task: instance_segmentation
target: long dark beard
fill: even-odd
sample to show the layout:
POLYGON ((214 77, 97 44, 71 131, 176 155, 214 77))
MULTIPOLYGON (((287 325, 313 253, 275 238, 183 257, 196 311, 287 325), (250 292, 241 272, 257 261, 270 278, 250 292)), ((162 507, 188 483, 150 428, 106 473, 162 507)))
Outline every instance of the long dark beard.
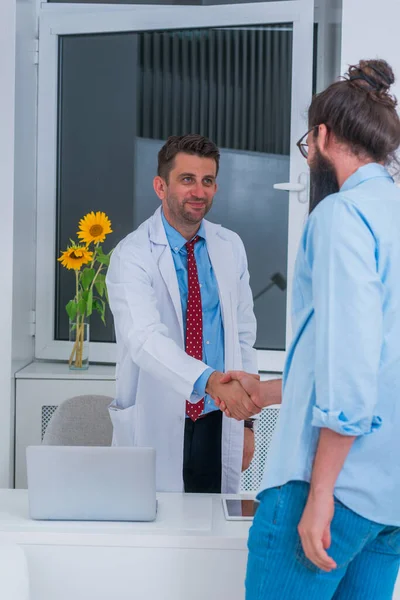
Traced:
POLYGON ((309 213, 311 213, 320 202, 329 195, 339 192, 339 187, 336 174, 333 165, 325 158, 322 155, 318 148, 316 148, 316 152, 310 168, 310 198, 309 213))

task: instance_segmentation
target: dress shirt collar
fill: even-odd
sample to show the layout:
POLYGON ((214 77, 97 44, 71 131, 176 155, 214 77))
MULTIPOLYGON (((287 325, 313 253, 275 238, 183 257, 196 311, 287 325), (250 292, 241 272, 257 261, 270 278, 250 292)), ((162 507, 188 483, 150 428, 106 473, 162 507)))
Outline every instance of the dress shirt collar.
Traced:
MULTIPOLYGON (((170 225, 164 215, 163 211, 161 211, 161 216, 162 220, 165 230, 168 241, 172 251, 177 253, 186 245, 187 241, 177 230, 170 225)), ((202 220, 200 227, 198 231, 194 237, 198 236, 205 239, 205 228, 202 220)))
POLYGON ((373 178, 382 177, 393 179, 388 172, 384 166, 377 163, 369 163, 361 167, 346 180, 342 186, 340 190, 342 192, 347 191, 357 186, 365 181, 373 178))

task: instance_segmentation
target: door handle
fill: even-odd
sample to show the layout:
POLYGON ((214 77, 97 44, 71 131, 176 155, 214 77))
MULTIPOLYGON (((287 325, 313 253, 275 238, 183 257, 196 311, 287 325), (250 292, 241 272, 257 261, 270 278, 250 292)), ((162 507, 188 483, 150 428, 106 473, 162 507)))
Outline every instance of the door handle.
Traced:
POLYGON ((273 185, 274 189, 282 191, 294 192, 298 193, 298 199, 299 203, 303 204, 307 204, 309 201, 309 184, 308 173, 304 172, 300 174, 297 182, 293 182, 278 183, 273 185))
POLYGON ((289 183, 278 183, 273 185, 273 188, 277 190, 287 191, 292 192, 301 192, 305 190, 306 188, 305 184, 299 183, 293 183, 287 182, 289 183))

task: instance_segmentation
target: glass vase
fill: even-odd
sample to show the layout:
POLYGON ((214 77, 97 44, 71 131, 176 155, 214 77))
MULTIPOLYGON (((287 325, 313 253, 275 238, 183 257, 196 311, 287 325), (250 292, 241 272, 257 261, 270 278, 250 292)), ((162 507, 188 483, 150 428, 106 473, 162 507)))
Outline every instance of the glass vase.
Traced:
POLYGON ((72 370, 86 370, 89 366, 89 322, 85 317, 77 316, 74 321, 69 320, 69 341, 71 350, 69 360, 69 368, 72 370))

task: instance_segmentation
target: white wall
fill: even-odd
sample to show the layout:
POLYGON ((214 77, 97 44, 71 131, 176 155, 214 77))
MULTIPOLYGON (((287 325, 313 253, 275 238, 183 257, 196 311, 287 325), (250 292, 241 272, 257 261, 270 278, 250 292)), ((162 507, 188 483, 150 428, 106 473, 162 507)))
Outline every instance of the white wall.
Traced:
POLYGON ((387 60, 394 70, 397 82, 393 89, 396 96, 400 99, 400 61, 399 42, 400 4, 398 0, 347 0, 343 0, 342 29, 342 74, 346 71, 349 64, 357 63, 360 59, 381 58, 387 60))
POLYGON ((318 25, 317 52, 317 77, 316 86, 318 92, 324 89, 337 78, 340 73, 341 37, 342 0, 315 0, 315 21, 318 25))
POLYGON ((13 482, 14 430, 14 372, 33 359, 33 342, 29 330, 30 311, 33 307, 34 273, 35 190, 36 104, 36 68, 33 64, 33 41, 35 34, 35 0, 0 0, 0 79, 1 83, 0 106, 0 239, 1 247, 0 328, 0 487, 9 487, 13 482))
MULTIPOLYGON (((14 208, 13 231, 14 235, 13 254, 12 347, 11 375, 32 361, 34 356, 34 343, 30 323, 34 306, 35 272, 36 177, 36 126, 37 104, 37 67, 34 63, 36 28, 36 0, 16 0, 16 54, 15 75, 14 176, 14 208)), ((10 412, 11 432, 10 441, 14 449, 15 387, 13 382, 11 389, 11 407, 10 412)), ((5 469, 8 463, 10 469, 9 484, 13 486, 14 462, 14 451, 12 450, 8 459, 4 457, 5 469)))
POLYGON ((12 438, 11 420, 12 414, 12 375, 11 358, 12 336, 12 296, 13 274, 13 208, 14 186, 14 122, 15 80, 16 0, 2 0, 0 4, 0 79, 1 83, 0 104, 0 232, 1 255, 0 268, 1 275, 0 310, 0 462, 0 487, 8 487, 10 480, 10 462, 12 438))
POLYGON ((36 31, 36 0, 17 0, 16 23, 16 71, 15 104, 15 165, 14 188, 14 257, 13 304, 12 367, 14 372, 31 362, 34 354, 34 346, 30 328, 31 311, 34 307, 35 263, 36 186, 36 126, 37 104, 37 68, 34 64, 34 43, 36 31))

